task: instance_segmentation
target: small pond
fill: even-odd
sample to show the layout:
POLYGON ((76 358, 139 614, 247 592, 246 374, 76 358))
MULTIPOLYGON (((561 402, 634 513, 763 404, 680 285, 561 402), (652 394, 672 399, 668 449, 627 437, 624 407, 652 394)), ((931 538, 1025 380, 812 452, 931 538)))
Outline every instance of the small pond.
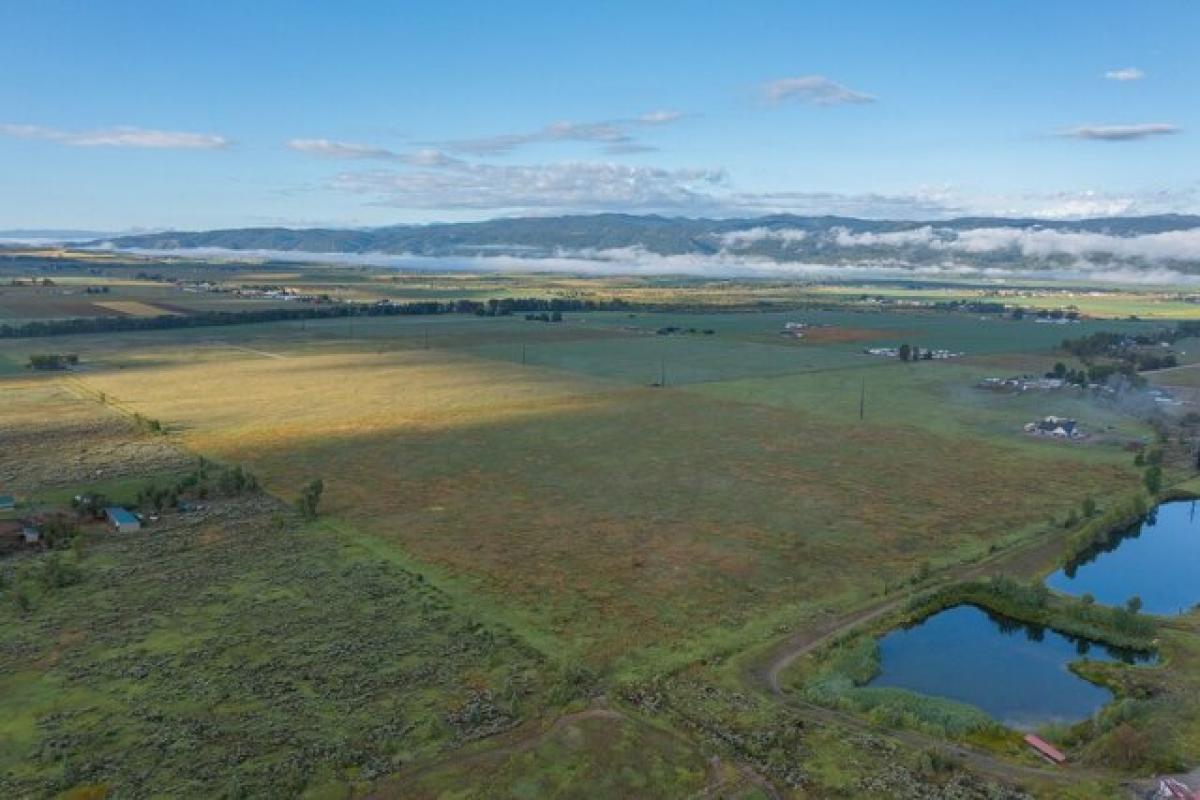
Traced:
POLYGON ((1099 661, 1149 662, 1154 655, 1113 648, 1014 620, 968 605, 943 610, 910 628, 894 630, 880 639, 881 670, 870 686, 895 687, 975 705, 1006 726, 1027 731, 1052 722, 1074 722, 1087 718, 1112 699, 1110 692, 1071 673, 1066 665, 1082 658, 1099 661))
POLYGON ((1077 596, 1090 592, 1100 604, 1122 605, 1132 596, 1141 597, 1145 613, 1172 615, 1188 611, 1200 601, 1200 510, 1194 501, 1164 503, 1142 522, 1127 530, 1114 535, 1108 542, 1094 546, 1065 568, 1051 575, 1046 582, 1051 589, 1077 596))

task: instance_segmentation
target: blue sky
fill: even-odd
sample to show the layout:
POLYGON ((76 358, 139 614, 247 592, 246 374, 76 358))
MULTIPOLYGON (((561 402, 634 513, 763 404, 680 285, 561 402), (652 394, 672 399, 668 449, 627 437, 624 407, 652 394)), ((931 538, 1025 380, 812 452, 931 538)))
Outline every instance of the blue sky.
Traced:
POLYGON ((779 211, 913 218, 975 213, 1063 216, 1200 211, 1198 3, 1187 0, 1124 2, 606 2, 174 2, 10 0, 0 7, 0 76, 0 228, 71 227, 107 230, 275 224, 367 225, 606 210, 696 215, 758 214, 779 211))

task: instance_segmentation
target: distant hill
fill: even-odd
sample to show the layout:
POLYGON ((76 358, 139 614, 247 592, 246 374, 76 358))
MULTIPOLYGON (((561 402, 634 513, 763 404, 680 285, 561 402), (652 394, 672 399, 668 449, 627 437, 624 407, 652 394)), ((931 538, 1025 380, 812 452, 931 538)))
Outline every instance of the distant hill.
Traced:
POLYGON ((1166 215, 1065 220, 981 217, 926 221, 889 221, 830 216, 773 215, 755 218, 723 219, 671 218, 653 215, 598 214, 594 215, 500 219, 482 222, 392 226, 370 229, 333 229, 247 228, 191 232, 165 232, 109 238, 104 242, 120 249, 168 250, 214 248, 236 251, 273 251, 339 254, 377 254, 447 257, 510 255, 533 259, 559 256, 612 259, 616 250, 660 256, 730 257, 770 262, 809 262, 834 265, 887 264, 906 266, 964 264, 980 267, 1019 264, 1028 267, 1066 266, 1084 260, 1092 264, 1116 263, 1144 267, 1165 263, 1190 272, 1200 272, 1200 216, 1166 215))

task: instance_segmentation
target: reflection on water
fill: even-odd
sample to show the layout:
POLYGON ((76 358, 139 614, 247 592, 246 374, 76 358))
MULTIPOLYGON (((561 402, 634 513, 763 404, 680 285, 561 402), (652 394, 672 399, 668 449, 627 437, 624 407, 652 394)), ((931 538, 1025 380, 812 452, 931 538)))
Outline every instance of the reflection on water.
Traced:
POLYGON ((1142 598, 1144 611, 1155 614, 1170 615, 1186 612, 1200 601, 1200 522, 1195 501, 1164 503, 1139 523, 1090 548, 1065 568, 1050 576, 1046 583, 1053 589, 1078 596, 1090 592, 1100 604, 1121 605, 1134 595, 1142 598))
POLYGON ((880 640, 881 672, 869 685, 902 688, 972 704, 1010 727, 1027 730, 1052 722, 1074 722, 1088 717, 1111 699, 1111 693, 1071 673, 1066 665, 1083 657, 1096 661, 1138 663, 1154 660, 1151 654, 1113 647, 991 613, 974 606, 965 605, 944 610, 911 627, 890 632, 880 640))

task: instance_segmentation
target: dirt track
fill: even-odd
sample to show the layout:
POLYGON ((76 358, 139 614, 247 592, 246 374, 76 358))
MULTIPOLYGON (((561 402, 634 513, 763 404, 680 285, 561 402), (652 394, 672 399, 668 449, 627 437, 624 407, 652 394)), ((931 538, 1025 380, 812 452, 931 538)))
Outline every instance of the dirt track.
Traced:
MULTIPOLYGON (((856 715, 812 704, 786 692, 781 685, 781 677, 785 670, 802 657, 848 631, 867 624, 898 610, 919 592, 910 590, 887 598, 798 632, 781 642, 744 674, 747 680, 758 689, 768 691, 780 701, 811 719, 880 735, 880 731, 856 715)), ((887 735, 913 748, 937 751, 959 761, 973 771, 1014 783, 1026 780, 1073 782, 1086 777, 1105 777, 1106 773, 1074 765, 1059 767, 1037 767, 1004 760, 982 750, 950 742, 912 730, 892 730, 887 735)), ((1055 533, 958 569, 921 590, 927 590, 933 586, 997 575, 1030 576, 1052 563, 1062 550, 1064 535, 1055 533)))

